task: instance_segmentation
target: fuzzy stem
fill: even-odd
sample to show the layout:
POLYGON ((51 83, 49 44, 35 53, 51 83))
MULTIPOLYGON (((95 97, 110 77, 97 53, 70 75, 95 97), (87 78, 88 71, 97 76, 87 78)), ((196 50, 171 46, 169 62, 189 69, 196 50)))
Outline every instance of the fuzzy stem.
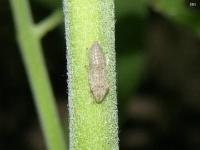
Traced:
POLYGON ((34 98, 37 109, 44 134, 47 146, 49 150, 65 150, 66 148, 62 131, 59 119, 57 112, 55 103, 54 98, 47 73, 46 67, 43 58, 41 45, 40 38, 35 32, 29 5, 28 0, 10 0, 10 2, 15 22, 17 31, 18 42, 19 42, 21 52, 30 83, 34 98))
POLYGON ((70 131, 70 149, 77 149, 116 150, 118 149, 118 123, 117 110, 116 87, 115 55, 114 40, 114 5, 113 0, 64 0, 64 12, 65 16, 67 48, 68 74, 69 99, 70 131), (89 52, 94 41, 98 41, 102 49, 106 59, 106 73, 109 86, 109 91, 102 103, 96 103, 89 86, 88 76, 89 62, 89 52))

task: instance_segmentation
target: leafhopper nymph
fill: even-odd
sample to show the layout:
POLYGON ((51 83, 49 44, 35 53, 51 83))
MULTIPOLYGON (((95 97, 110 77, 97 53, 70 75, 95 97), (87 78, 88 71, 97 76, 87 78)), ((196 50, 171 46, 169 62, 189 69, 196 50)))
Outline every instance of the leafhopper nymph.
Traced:
POLYGON ((100 46, 98 43, 99 42, 94 42, 90 49, 90 53, 89 72, 89 80, 90 88, 92 93, 95 98, 96 102, 99 103, 103 100, 108 91, 109 87, 106 77, 106 63, 104 55, 100 46))

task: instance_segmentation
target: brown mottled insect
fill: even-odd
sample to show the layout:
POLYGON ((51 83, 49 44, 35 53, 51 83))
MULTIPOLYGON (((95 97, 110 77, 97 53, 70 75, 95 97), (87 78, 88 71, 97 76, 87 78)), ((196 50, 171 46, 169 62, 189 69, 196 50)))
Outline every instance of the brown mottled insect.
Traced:
POLYGON ((89 72, 89 82, 91 91, 94 96, 97 103, 101 102, 106 94, 107 94, 109 87, 106 77, 105 67, 106 65, 105 58, 103 54, 102 50, 98 42, 94 42, 91 48, 90 49, 90 55, 89 72))

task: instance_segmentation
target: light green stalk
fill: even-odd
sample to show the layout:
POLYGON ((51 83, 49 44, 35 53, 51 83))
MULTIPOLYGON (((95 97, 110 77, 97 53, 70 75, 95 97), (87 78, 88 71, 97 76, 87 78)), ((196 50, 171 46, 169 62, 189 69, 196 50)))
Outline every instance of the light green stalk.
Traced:
POLYGON ((118 150, 118 123, 117 110, 116 87, 115 55, 114 40, 114 5, 113 0, 64 0, 64 8, 66 27, 67 52, 68 70, 69 101, 70 125, 70 149, 80 150, 78 149, 104 150, 118 150), (90 49, 94 41, 98 41, 102 49, 106 59, 106 73, 109 84, 109 91, 102 103, 96 103, 89 86, 88 76, 89 62, 89 55, 90 49))
MULTIPOLYGON (((43 59, 42 50, 40 40, 41 37, 47 30, 48 27, 44 28, 47 29, 44 31, 41 30, 40 26, 36 27, 33 23, 29 5, 28 0, 10 0, 12 10, 15 21, 17 32, 17 36, 20 47, 21 53, 22 54, 26 70, 28 75, 36 105, 40 120, 44 134, 48 149, 51 150, 65 150, 66 148, 62 131, 58 115, 56 109, 56 105, 54 101, 54 96, 52 91, 47 73, 46 67, 43 59), (41 32, 43 34, 38 34, 41 32)), ((53 25, 49 25, 49 29, 56 25, 54 23, 53 25)))

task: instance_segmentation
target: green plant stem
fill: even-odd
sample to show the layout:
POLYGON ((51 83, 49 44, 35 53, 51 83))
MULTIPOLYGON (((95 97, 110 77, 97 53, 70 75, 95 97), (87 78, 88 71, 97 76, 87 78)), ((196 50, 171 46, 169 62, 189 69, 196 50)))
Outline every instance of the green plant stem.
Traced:
POLYGON ((114 5, 113 0, 64 0, 64 8, 66 28, 67 51, 68 71, 69 102, 70 124, 70 149, 85 149, 108 150, 118 150, 118 123, 117 110, 116 87, 115 57, 114 38, 114 5), (106 73, 109 84, 109 91, 102 103, 96 103, 89 86, 88 76, 89 68, 89 56, 90 48, 94 41, 98 41, 102 49, 106 59, 106 73))
POLYGON ((43 58, 41 45, 40 38, 35 32, 29 5, 28 0, 10 0, 12 10, 16 26, 17 32, 18 41, 20 46, 21 54, 22 54, 25 66, 33 94, 39 117, 45 138, 47 144, 48 150, 62 150, 66 149, 63 135, 58 115, 56 109, 56 105, 55 103, 46 68, 43 58))
POLYGON ((47 33, 53 29, 58 25, 63 22, 63 18, 62 11, 60 10, 55 10, 52 14, 45 19, 43 20, 35 26, 35 30, 39 37, 41 38, 47 33))

